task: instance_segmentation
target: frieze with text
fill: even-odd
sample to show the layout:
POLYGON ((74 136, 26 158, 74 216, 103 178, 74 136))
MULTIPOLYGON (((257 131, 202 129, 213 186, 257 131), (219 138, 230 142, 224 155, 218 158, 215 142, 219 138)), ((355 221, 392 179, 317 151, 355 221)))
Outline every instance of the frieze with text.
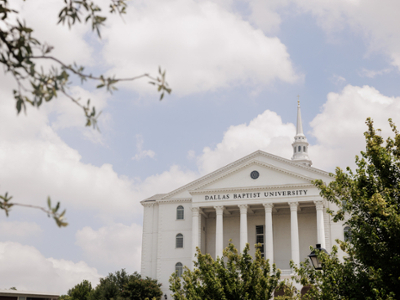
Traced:
POLYGON ((277 197, 281 197, 306 196, 308 191, 309 190, 287 190, 285 191, 281 191, 263 192, 241 193, 224 194, 212 195, 205 195, 205 200, 220 200, 241 199, 255 199, 260 198, 277 197))

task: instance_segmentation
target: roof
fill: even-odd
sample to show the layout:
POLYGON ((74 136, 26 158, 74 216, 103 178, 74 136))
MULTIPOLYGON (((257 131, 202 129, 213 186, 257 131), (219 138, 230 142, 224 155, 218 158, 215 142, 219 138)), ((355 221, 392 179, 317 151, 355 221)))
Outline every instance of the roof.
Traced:
POLYGON ((57 298, 61 295, 57 294, 54 294, 42 292, 33 291, 13 290, 0 289, 0 296, 30 296, 48 298, 57 298))
POLYGON ((146 202, 162 200, 171 197, 176 194, 184 190, 188 190, 205 182, 212 177, 218 176, 223 173, 230 169, 237 167, 251 160, 256 156, 261 155, 269 158, 274 161, 280 162, 289 165, 294 166, 299 169, 303 169, 323 177, 329 177, 329 173, 325 171, 316 168, 303 165, 295 161, 291 160, 275 155, 269 153, 261 150, 258 150, 233 162, 210 173, 199 178, 168 193, 161 194, 157 194, 140 202, 146 202))

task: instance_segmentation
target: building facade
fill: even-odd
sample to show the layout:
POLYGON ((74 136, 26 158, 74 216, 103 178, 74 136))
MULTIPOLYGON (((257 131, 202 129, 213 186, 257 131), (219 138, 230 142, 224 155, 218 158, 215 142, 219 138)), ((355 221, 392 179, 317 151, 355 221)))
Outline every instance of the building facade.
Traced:
POLYGON ((262 254, 281 269, 284 277, 290 274, 289 261, 293 260, 297 264, 308 257, 310 245, 320 244, 329 251, 336 240, 344 238, 342 224, 332 222, 330 217, 326 212, 326 208, 336 209, 319 195, 319 191, 310 181, 320 179, 327 183, 332 180, 327 172, 311 167, 312 163, 308 155, 308 143, 302 128, 300 106, 298 105, 296 136, 292 145, 294 157, 290 160, 259 150, 167 194, 157 194, 141 202, 144 208, 141 274, 158 280, 162 285, 163 292, 168 294, 169 286, 168 279, 174 271, 181 273, 183 266, 192 267, 197 246, 204 253, 208 253, 214 258, 221 256, 230 239, 239 250, 243 250, 247 242, 250 244, 250 254, 255 255, 255 244, 260 243, 262 254))
POLYGON ((0 300, 57 300, 60 296, 56 294, 43 293, 39 292, 29 291, 7 290, 1 289, 0 292, 0 300))

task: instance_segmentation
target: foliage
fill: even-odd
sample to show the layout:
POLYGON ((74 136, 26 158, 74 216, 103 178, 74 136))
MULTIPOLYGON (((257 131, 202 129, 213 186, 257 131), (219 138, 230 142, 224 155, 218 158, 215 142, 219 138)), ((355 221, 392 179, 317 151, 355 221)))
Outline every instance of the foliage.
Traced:
MULTIPOLYGON (((5 74, 13 77, 18 86, 12 91, 16 102, 16 107, 18 114, 22 111, 26 112, 27 106, 39 107, 44 103, 52 100, 62 94, 82 109, 86 119, 86 126, 92 126, 98 128, 97 121, 101 112, 97 112, 89 99, 84 103, 70 93, 71 74, 80 79, 82 83, 88 79, 98 83, 97 88, 104 88, 109 92, 116 90, 115 83, 122 81, 130 81, 142 78, 150 79, 149 83, 156 86, 162 101, 165 92, 170 94, 171 90, 166 81, 166 73, 159 68, 159 77, 153 77, 148 74, 144 74, 128 78, 106 77, 102 75, 94 75, 84 72, 84 67, 73 63, 66 63, 51 55, 54 47, 37 39, 34 35, 34 29, 28 26, 25 21, 20 18, 17 10, 10 8, 10 0, 0 0, 0 63, 4 68, 5 74), (50 68, 45 69, 39 64, 44 61, 50 61, 52 64, 50 68)), ((77 23, 85 22, 91 24, 92 30, 101 38, 101 29, 107 18, 103 15, 100 6, 89 0, 64 0, 64 5, 58 16, 58 23, 70 27, 77 23)), ((68 226, 63 217, 65 212, 58 213, 59 203, 54 207, 49 206, 47 210, 42 207, 19 204, 10 202, 11 198, 6 192, 5 196, 0 195, 0 209, 4 209, 7 216, 12 205, 17 205, 41 209, 54 218, 59 227, 68 226)), ((121 15, 126 12, 126 0, 109 0, 109 12, 121 15)))
POLYGON ((262 256, 258 248, 256 252, 256 257, 254 260, 249 253, 249 245, 247 244, 242 254, 239 254, 237 250, 232 243, 225 249, 221 258, 213 260, 209 254, 202 254, 199 248, 197 248, 197 261, 194 262, 195 269, 192 271, 186 267, 181 278, 175 273, 170 276, 170 289, 173 293, 173 298, 177 300, 192 299, 190 300, 211 299, 227 299, 231 300, 240 299, 270 299, 279 282, 281 271, 273 265, 272 270, 268 261, 261 257, 262 256))
MULTIPOLYGON (((116 89, 115 84, 120 81, 129 81, 145 77, 151 79, 151 84, 156 85, 159 92, 161 92, 160 101, 166 92, 170 94, 171 90, 165 80, 165 73, 159 69, 160 77, 154 78, 147 74, 129 78, 121 78, 98 76, 84 73, 84 67, 74 64, 68 64, 55 57, 50 55, 54 47, 40 41, 34 36, 34 29, 27 26, 25 21, 18 18, 18 11, 10 8, 9 0, 0 0, 0 63, 5 67, 5 73, 13 76, 17 84, 18 88, 13 91, 18 113, 26 109, 27 104, 38 107, 44 102, 48 102, 57 97, 60 92, 82 108, 86 118, 86 126, 97 126, 97 119, 99 115, 88 99, 86 105, 82 104, 69 93, 70 75, 75 75, 82 81, 93 80, 98 82, 97 88, 105 88, 110 92, 116 89), (54 65, 45 72, 37 63, 44 60, 50 60, 54 65)), ((101 37, 100 27, 105 24, 106 19, 105 15, 100 15, 101 9, 95 2, 86 0, 64 0, 65 5, 59 13, 59 23, 66 24, 70 27, 77 23, 82 22, 81 18, 84 14, 85 23, 90 22, 93 30, 101 37)), ((110 13, 124 14, 126 10, 126 0, 110 0, 110 13)))
POLYGON ((82 282, 78 284, 74 287, 68 291, 69 300, 88 300, 90 294, 92 290, 93 290, 90 282, 86 280, 83 280, 82 282))
POLYGON ((136 272, 130 276, 128 283, 124 285, 124 288, 120 295, 125 299, 136 300, 141 300, 146 298, 150 298, 150 299, 154 298, 158 299, 162 296, 162 292, 160 288, 161 284, 158 284, 156 280, 148 278, 144 279, 141 278, 141 275, 136 272))
POLYGON ((139 300, 147 298, 161 298, 162 292, 160 288, 161 284, 158 284, 156 280, 147 277, 144 279, 136 272, 130 275, 123 269, 114 273, 110 273, 107 277, 100 279, 100 283, 96 287, 90 294, 88 300, 118 300, 139 300))
POLYGON ((389 123, 395 136, 384 141, 380 134, 380 130, 375 130, 372 121, 369 117, 366 122, 368 129, 365 133, 366 145, 366 150, 361 152, 361 157, 356 157, 357 170, 354 172, 348 167, 346 172, 337 167, 334 181, 327 185, 319 179, 315 183, 320 189, 320 195, 340 208, 336 211, 328 210, 333 217, 334 222, 344 221, 345 226, 350 226, 351 238, 346 241, 337 241, 340 247, 345 253, 344 261, 339 261, 336 247, 330 255, 319 253, 319 257, 324 261, 323 272, 316 272, 306 263, 296 270, 299 276, 298 280, 305 284, 313 285, 312 292, 314 299, 395 299, 400 297, 400 134, 390 118, 389 123))

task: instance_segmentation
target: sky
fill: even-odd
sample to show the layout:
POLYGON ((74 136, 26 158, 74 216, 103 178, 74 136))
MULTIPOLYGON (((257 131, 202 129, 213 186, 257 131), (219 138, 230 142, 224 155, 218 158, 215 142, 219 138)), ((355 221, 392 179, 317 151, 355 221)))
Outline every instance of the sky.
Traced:
MULTIPOLYGON (((310 143, 309 155, 314 167, 332 172, 338 167, 354 166, 354 159, 364 148, 365 119, 370 116, 385 137, 391 134, 387 119, 391 118, 400 125, 400 30, 400 2, 395 0, 339 0, 335 1, 299 0, 131 0, 125 16, 109 16, 100 41, 87 24, 71 28, 56 24, 63 0, 12 1, 12 3, 40 40, 54 46, 53 54, 67 63, 78 63, 94 74, 114 75, 121 78, 146 74, 157 75, 158 67, 164 68, 172 93, 159 102, 159 95, 146 79, 117 84, 118 90, 112 94, 95 88, 96 84, 91 82, 82 85, 74 78, 71 85, 71 93, 85 101, 90 98, 96 109, 102 111, 99 121, 100 132, 86 127, 82 109, 62 96, 38 108, 28 107, 26 114, 17 115, 12 92, 15 83, 9 75, 0 72, 0 195, 8 192, 16 203, 46 206, 47 196, 67 210, 68 228, 58 228, 53 220, 39 210, 15 207, 7 218, 0 210, 0 289, 15 287, 20 290, 31 290, 63 294, 85 278, 96 285, 101 277, 124 268, 130 273, 140 270, 142 223, 143 210, 140 201, 157 193, 166 193, 257 150, 261 150, 290 159, 295 128, 298 94, 301 105, 304 131, 310 143)), ((108 0, 100 0, 99 4, 106 8, 108 0)))

